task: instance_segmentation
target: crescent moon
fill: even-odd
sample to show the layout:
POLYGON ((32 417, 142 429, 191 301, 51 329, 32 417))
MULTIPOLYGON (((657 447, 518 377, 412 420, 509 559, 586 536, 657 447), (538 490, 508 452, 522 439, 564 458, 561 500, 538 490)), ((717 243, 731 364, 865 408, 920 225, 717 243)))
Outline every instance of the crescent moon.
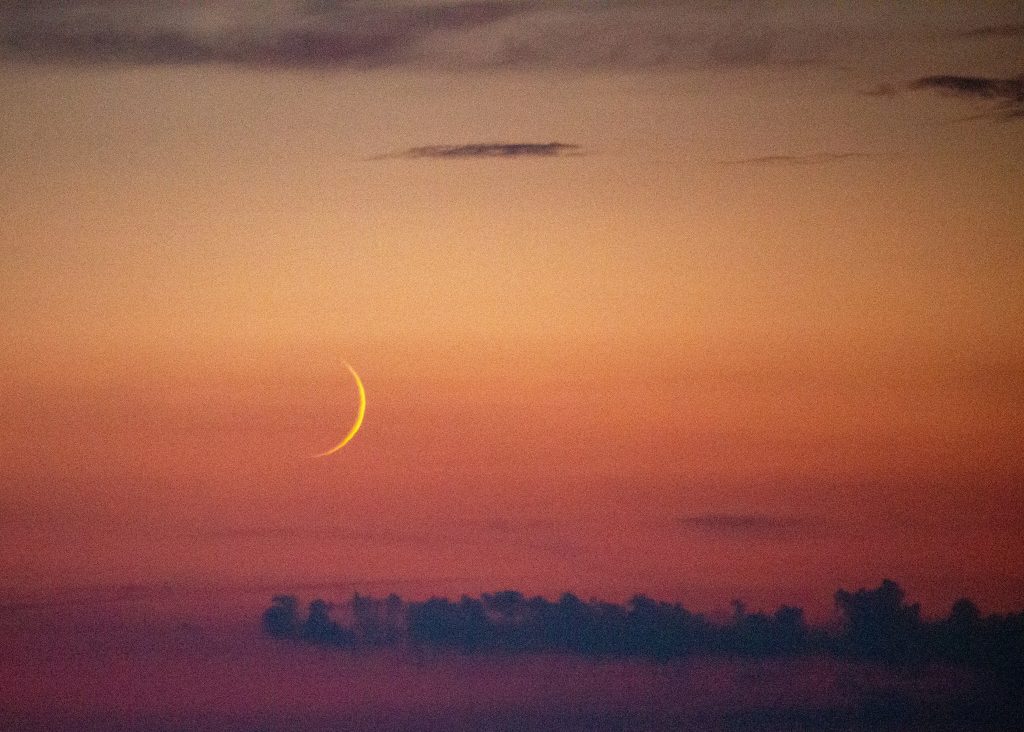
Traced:
POLYGON ((351 365, 345 362, 345 365, 353 376, 358 390, 359 398, 359 406, 355 422, 347 434, 338 444, 324 452, 317 454, 311 457, 317 458, 326 457, 335 453, 352 440, 360 428, 364 418, 366 405, 366 396, 362 381, 351 365))

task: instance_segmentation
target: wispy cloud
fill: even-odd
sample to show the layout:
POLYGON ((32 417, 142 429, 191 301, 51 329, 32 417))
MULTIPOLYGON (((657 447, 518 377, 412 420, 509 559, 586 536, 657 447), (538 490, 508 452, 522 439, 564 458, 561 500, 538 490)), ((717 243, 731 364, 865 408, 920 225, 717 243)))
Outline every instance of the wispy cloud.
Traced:
POLYGON ((1024 119, 1024 75, 1013 78, 996 78, 976 76, 942 75, 920 77, 909 84, 909 89, 914 90, 936 90, 956 97, 988 100, 995 103, 994 108, 982 116, 1004 119, 1024 119))
POLYGON ((862 90, 861 93, 866 96, 877 97, 889 97, 897 95, 897 90, 894 85, 887 83, 879 83, 871 87, 862 90))
POLYGON ((214 527, 199 530, 188 538, 219 542, 257 542, 275 545, 302 545, 321 542, 343 546, 421 547, 425 549, 463 545, 495 548, 511 543, 519 547, 533 550, 574 554, 577 550, 576 545, 565 537, 552 522, 496 518, 487 520, 457 520, 437 522, 423 522, 413 526, 389 526, 385 524, 359 528, 328 524, 214 527))
POLYGON ((772 538, 777 539, 790 538, 807 533, 815 528, 815 523, 809 519, 785 516, 777 516, 753 513, 708 513, 682 517, 678 522, 682 528, 708 535, 731 538, 772 538))
POLYGON ((556 142, 547 143, 477 143, 453 145, 434 145, 409 148, 405 150, 381 156, 375 159, 399 158, 414 159, 432 158, 441 159, 491 158, 554 157, 577 156, 583 153, 579 145, 556 142))
POLYGON ((774 155, 724 160, 720 162, 725 165, 817 165, 837 162, 845 160, 870 157, 867 153, 849 152, 851 153, 820 153, 804 155, 774 155))
POLYGON ((1004 23, 984 26, 957 33, 957 36, 963 38, 988 38, 1011 37, 1020 37, 1024 36, 1024 23, 1004 23))

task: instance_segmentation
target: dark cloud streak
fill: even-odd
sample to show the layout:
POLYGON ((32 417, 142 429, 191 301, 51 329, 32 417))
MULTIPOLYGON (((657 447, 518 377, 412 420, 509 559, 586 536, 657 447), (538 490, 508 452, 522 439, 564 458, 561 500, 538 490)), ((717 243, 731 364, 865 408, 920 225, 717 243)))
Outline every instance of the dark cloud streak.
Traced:
POLYGON ((1004 79, 978 76, 934 75, 919 78, 910 83, 909 88, 913 90, 935 90, 957 97, 996 101, 996 106, 992 111, 981 116, 1007 120, 1024 118, 1024 76, 1004 79))
POLYGON ((393 154, 382 156, 376 159, 398 158, 413 159, 422 159, 426 158, 441 159, 493 158, 556 157, 582 155, 580 145, 555 142, 547 143, 478 143, 455 145, 435 145, 415 147, 393 154))

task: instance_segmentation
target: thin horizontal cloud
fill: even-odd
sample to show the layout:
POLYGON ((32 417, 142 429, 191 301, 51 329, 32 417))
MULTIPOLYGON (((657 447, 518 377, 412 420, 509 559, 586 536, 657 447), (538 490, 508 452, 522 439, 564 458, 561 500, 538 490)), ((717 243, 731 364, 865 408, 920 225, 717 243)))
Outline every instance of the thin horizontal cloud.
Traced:
POLYGON ((477 143, 454 145, 434 145, 409 148, 399 152, 381 156, 375 159, 399 158, 414 159, 432 158, 441 159, 488 158, 555 157, 576 156, 583 154, 580 145, 555 142, 547 143, 477 143))
POLYGON ((465 545, 496 548, 511 543, 526 549, 573 554, 577 552, 577 546, 563 537, 553 523, 544 521, 519 521, 499 518, 485 521, 426 522, 414 528, 380 526, 364 529, 327 525, 300 525, 212 528, 199 531, 189 537, 214 541, 237 542, 285 543, 318 542, 331 543, 344 546, 413 546, 427 549, 465 545))
POLYGON ((888 83, 879 83, 860 92, 865 96, 876 97, 889 97, 897 95, 897 90, 895 86, 888 83))
POLYGON ((189 4, 160 0, 71 0, 59 3, 7 3, 0 7, 0 56, 35 62, 102 64, 230 64, 271 68, 420 66, 450 68, 534 67, 547 68, 608 68, 788 66, 826 61, 841 38, 828 14, 788 13, 785 7, 751 14, 745 6, 717 6, 703 3, 507 0, 475 0, 467 2, 353 2, 342 0, 284 0, 252 6, 228 0, 189 4))
POLYGON ((773 538, 778 539, 791 538, 811 532, 815 527, 815 523, 809 519, 753 513, 708 513, 682 517, 678 522, 682 528, 703 534, 731 538, 773 538))
POLYGON ((1024 118, 1024 75, 1013 78, 996 78, 976 76, 944 75, 934 75, 918 78, 909 84, 910 90, 934 90, 956 97, 995 101, 994 109, 980 116, 1004 119, 1017 119, 1024 118))
POLYGON ((725 160, 720 162, 725 165, 819 165, 852 159, 870 157, 865 153, 850 152, 852 153, 821 153, 805 155, 774 155, 725 160))
POLYGON ((326 592, 339 593, 365 592, 369 588, 383 588, 387 590, 401 586, 416 586, 425 587, 441 585, 477 583, 481 577, 469 575, 451 575, 425 576, 413 578, 395 575, 382 577, 360 576, 339 578, 328 581, 282 581, 198 582, 135 584, 84 584, 52 589, 32 587, 3 586, 4 597, 0 604, 0 617, 6 614, 13 615, 27 610, 58 609, 76 606, 98 606, 134 603, 177 596, 222 597, 237 594, 251 594, 268 595, 284 592, 309 594, 326 592))
POLYGON ((363 530, 339 526, 264 526, 262 527, 233 527, 209 529, 197 532, 195 536, 213 540, 244 541, 254 540, 261 541, 329 541, 352 545, 367 544, 396 545, 433 545, 442 542, 445 537, 427 530, 382 529, 374 530, 363 530))
POLYGON ((966 38, 988 38, 1011 37, 1020 37, 1024 36, 1024 23, 1006 23, 1002 24, 988 25, 957 33, 957 37, 966 38))

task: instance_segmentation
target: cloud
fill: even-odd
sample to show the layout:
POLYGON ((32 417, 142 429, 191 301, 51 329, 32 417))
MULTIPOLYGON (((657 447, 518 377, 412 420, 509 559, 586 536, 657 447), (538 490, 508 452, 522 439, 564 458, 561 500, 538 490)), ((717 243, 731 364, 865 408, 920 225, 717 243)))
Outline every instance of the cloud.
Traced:
POLYGON ((897 91, 894 85, 887 83, 879 83, 869 88, 862 90, 861 93, 866 96, 879 97, 889 97, 897 95, 897 91))
POLYGON ((679 519, 678 524, 685 529, 708 535, 735 538, 788 538, 805 533, 814 528, 814 522, 808 519, 752 513, 710 513, 689 516, 679 519))
POLYGON ((935 75, 918 78, 909 84, 910 90, 936 90, 952 96, 994 101, 995 105, 993 110, 981 116, 985 116, 1006 119, 1024 118, 1024 75, 1013 78, 996 78, 975 76, 935 75))
POLYGON ((1024 23, 1004 23, 984 26, 968 30, 957 34, 957 37, 964 38, 994 38, 1019 37, 1024 36, 1024 23))
POLYGON ((547 143, 478 143, 455 145, 433 145, 410 148, 400 152, 382 156, 376 159, 389 158, 409 158, 413 159, 428 158, 450 159, 471 158, 509 158, 532 157, 561 157, 582 155, 580 145, 555 142, 547 143))
POLYGON ((800 14, 743 3, 722 6, 707 3, 507 0, 385 2, 369 0, 285 0, 255 4, 226 0, 189 4, 160 0, 71 0, 59 3, 6 3, 0 11, 0 56, 38 62, 105 64, 189 64, 220 63, 272 68, 418 66, 453 68, 534 67, 553 68, 624 68, 789 65, 824 61, 840 37, 827 13, 813 12, 795 2, 800 14))
POLYGON ((726 160, 720 162, 725 165, 815 165, 831 163, 849 159, 869 157, 869 154, 853 152, 849 153, 821 153, 805 155, 775 155, 726 160))
POLYGON ((189 536, 209 540, 235 542, 262 542, 270 546, 299 542, 326 542, 340 546, 399 546, 431 548, 461 545, 479 547, 483 550, 500 547, 506 543, 512 543, 521 548, 566 555, 578 553, 578 546, 564 537, 553 522, 538 520, 520 520, 496 518, 485 520, 424 521, 408 529, 380 524, 353 528, 341 525, 288 525, 221 527, 202 528, 189 536))
POLYGON ((448 32, 463 32, 530 10, 535 3, 488 0, 460 3, 399 5, 386 3, 288 0, 251 7, 226 0, 190 5, 162 0, 115 2, 108 0, 75 0, 63 3, 18 3, 0 13, 0 46, 4 55, 29 60, 92 63, 187 64, 216 62, 271 67, 374 66, 413 61, 424 52, 419 43, 428 36, 448 32))

